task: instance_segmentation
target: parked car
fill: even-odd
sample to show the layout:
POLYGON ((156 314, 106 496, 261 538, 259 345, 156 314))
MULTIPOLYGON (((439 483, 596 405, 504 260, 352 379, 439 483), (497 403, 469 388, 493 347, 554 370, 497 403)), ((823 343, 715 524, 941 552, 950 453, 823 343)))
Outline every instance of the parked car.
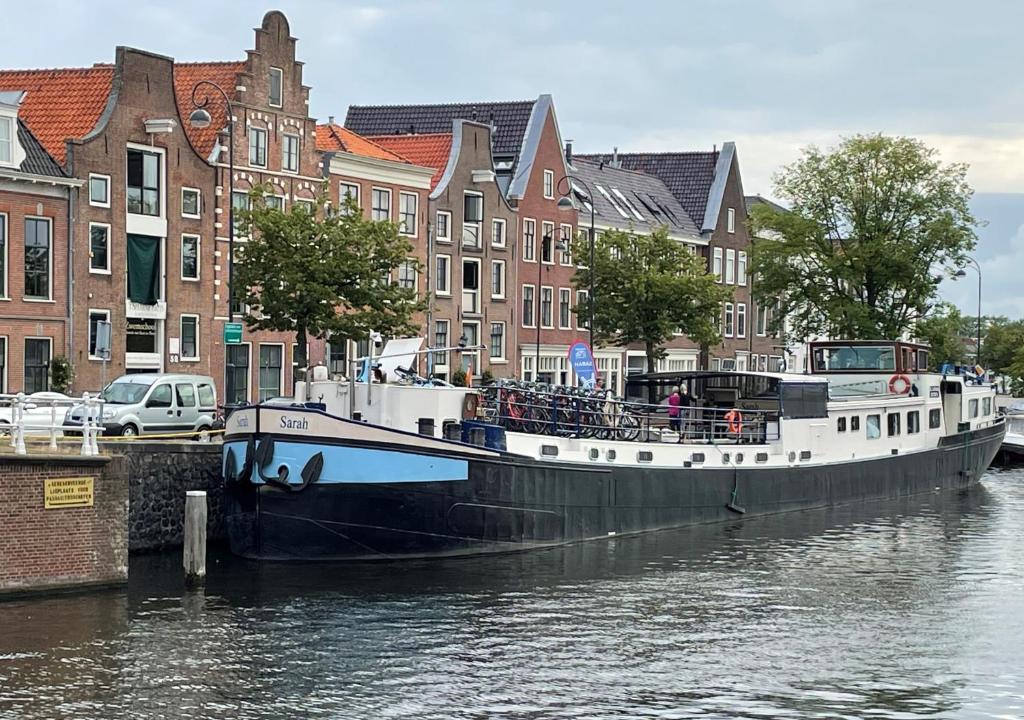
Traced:
MULTIPOLYGON (((214 428, 217 416, 215 386, 212 377, 199 375, 146 373, 124 375, 111 382, 99 396, 105 401, 101 422, 104 434, 128 436, 207 431, 214 428)), ((78 404, 68 414, 65 423, 65 432, 80 433, 86 409, 78 404)))
MULTIPOLYGON (((63 425, 72 398, 59 392, 41 391, 26 396, 26 403, 24 407, 24 417, 26 428, 26 434, 32 435, 49 434, 51 425, 54 419, 53 410, 53 401, 64 401, 56 405, 56 423, 59 427, 63 425)), ((10 431, 10 427, 13 421, 14 407, 5 400, 0 402, 0 435, 7 435, 10 431)), ((58 430, 58 436, 62 431, 58 430)))

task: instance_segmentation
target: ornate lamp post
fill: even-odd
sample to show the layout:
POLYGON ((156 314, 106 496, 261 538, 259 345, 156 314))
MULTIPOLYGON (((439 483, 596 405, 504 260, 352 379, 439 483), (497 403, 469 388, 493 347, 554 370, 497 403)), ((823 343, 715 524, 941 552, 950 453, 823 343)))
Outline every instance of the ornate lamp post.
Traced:
POLYGON ((229 234, 228 284, 229 322, 234 322, 233 266, 234 254, 233 196, 234 190, 233 172, 234 168, 234 130, 233 105, 225 91, 217 84, 208 80, 201 80, 192 87, 191 98, 193 109, 189 116, 189 122, 192 127, 202 129, 210 126, 212 119, 207 107, 212 97, 217 97, 209 91, 215 91, 223 101, 226 107, 227 117, 228 145, 228 212, 229 234))
POLYGON ((572 197, 574 184, 583 188, 587 195, 590 213, 589 242, 589 258, 590 280, 588 294, 588 321, 589 343, 592 353, 594 349, 594 306, 595 302, 594 285, 595 241, 595 214, 593 193, 589 185, 584 181, 576 176, 569 174, 560 179, 557 186, 561 197, 558 202, 559 208, 570 209, 575 207, 572 197), (563 183, 567 185, 563 192, 563 183))

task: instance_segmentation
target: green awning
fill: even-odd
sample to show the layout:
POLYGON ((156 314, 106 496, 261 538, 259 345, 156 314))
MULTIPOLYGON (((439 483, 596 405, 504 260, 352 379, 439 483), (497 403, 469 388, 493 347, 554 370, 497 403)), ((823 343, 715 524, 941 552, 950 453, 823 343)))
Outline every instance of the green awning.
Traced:
POLYGON ((159 251, 160 247, 160 239, 155 237, 129 234, 127 238, 127 252, 128 296, 131 301, 147 305, 153 305, 157 303, 159 295, 160 265, 159 251))

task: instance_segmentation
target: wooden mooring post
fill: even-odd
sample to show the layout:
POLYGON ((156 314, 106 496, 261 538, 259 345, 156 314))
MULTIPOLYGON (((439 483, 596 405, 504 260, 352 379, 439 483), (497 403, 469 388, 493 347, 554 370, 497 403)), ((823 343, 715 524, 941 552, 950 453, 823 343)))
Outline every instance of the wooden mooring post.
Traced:
POLYGON ((207 510, 207 495, 205 491, 187 491, 186 496, 184 530, 183 563, 186 587, 191 588, 202 586, 205 582, 206 570, 207 510))

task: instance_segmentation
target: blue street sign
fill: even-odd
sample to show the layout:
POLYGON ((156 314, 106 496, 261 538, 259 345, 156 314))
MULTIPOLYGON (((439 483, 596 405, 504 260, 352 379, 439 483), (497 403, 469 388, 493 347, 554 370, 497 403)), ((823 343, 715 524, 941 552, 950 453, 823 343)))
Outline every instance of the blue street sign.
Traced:
POLYGON ((568 359, 576 375, 583 383, 585 387, 594 387, 596 376, 596 371, 594 359, 590 348, 587 343, 581 341, 573 344, 570 348, 568 354, 568 359))

